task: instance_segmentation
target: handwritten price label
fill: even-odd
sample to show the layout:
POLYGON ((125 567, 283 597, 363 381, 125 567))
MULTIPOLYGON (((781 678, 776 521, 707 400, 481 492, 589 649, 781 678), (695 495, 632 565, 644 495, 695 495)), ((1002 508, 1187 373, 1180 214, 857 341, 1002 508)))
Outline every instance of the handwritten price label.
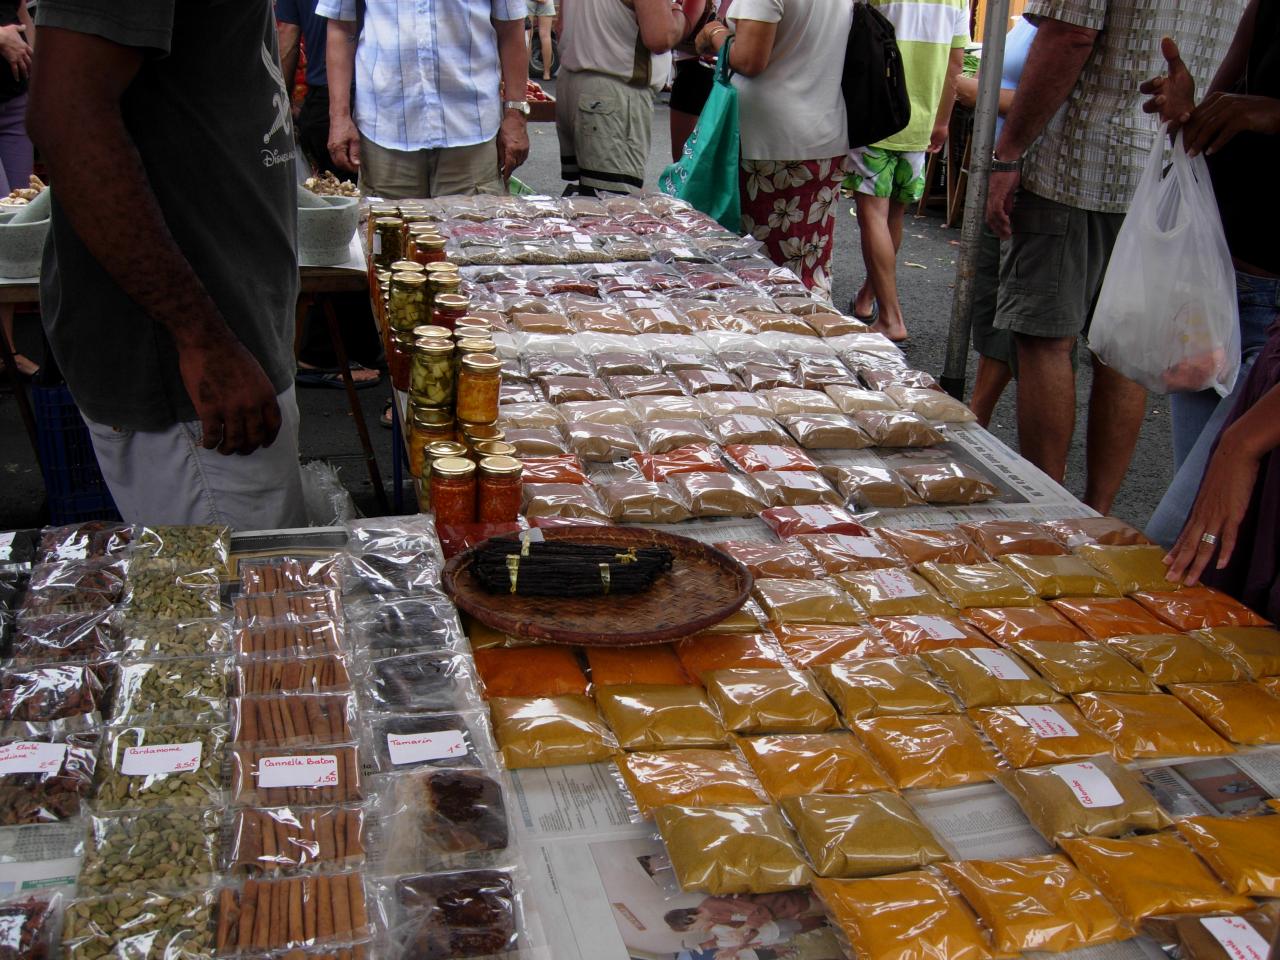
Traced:
POLYGON ((122 774, 130 776, 148 776, 191 772, 199 768, 202 754, 202 743, 198 741, 172 744, 161 744, 127 748, 123 752, 120 769, 122 774))
POLYGON ((1101 808, 1117 806, 1123 804, 1123 799, 1110 779, 1096 764, 1089 762, 1057 765, 1051 768, 1054 775, 1058 776, 1071 790, 1085 808, 1101 808))
POLYGON ((957 626, 943 617, 928 615, 916 616, 915 621, 925 635, 934 640, 944 641, 964 639, 965 635, 957 626))
POLYGON ((0 775, 19 774, 56 774, 61 768, 65 758, 66 745, 24 741, 19 741, 0 746, 0 775))
POLYGON ((415 734, 387 734, 388 753, 392 763, 396 765, 415 763, 465 756, 468 752, 466 742, 462 732, 455 730, 415 734))
POLYGON ((884 598, 897 599, 916 597, 922 595, 922 591, 917 587, 910 577, 900 570, 877 570, 871 572, 870 578, 878 588, 884 598))
POLYGON ((1002 651, 978 648, 969 651, 996 679, 1010 681, 1030 680, 1029 676, 1010 655, 1002 651))
POLYGON ((1241 960, 1266 960, 1270 950, 1269 945, 1262 935, 1248 922, 1238 917, 1210 917, 1200 921, 1205 928, 1218 942, 1229 957, 1241 960))
POLYGON ((1078 736, 1076 729, 1059 714, 1057 710, 1049 706, 1019 706, 1014 708, 1019 715, 1030 727, 1037 736, 1048 739, 1074 737, 1078 736))
POLYGON ((338 784, 338 757, 331 754, 312 754, 269 758, 263 758, 259 761, 257 775, 259 788, 288 787, 319 787, 332 786, 338 784))

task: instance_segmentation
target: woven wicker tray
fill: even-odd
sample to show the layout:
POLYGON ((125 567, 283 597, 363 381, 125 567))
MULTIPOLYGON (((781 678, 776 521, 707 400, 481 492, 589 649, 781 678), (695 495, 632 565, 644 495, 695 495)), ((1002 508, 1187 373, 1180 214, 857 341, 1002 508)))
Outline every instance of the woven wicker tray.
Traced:
POLYGON ((528 597, 488 592, 470 572, 477 546, 449 560, 443 575, 443 586, 458 607, 483 624, 512 636, 549 643, 604 646, 625 646, 655 644, 696 633, 727 618, 747 601, 753 579, 744 566, 724 553, 694 540, 637 527, 582 526, 543 529, 545 539, 616 545, 620 548, 655 546, 668 548, 674 555, 673 569, 661 575, 650 590, 637 594, 583 598, 528 597))

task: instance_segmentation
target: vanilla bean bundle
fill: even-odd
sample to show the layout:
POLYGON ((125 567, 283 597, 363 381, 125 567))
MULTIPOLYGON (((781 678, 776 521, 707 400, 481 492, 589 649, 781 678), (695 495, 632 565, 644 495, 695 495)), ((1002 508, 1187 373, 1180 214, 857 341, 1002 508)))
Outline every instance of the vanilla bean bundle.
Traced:
POLYGON ((575 543, 560 541, 525 542, 514 538, 494 538, 478 549, 472 568, 475 577, 487 591, 528 596, 579 597, 637 593, 649 589, 660 575, 673 566, 673 552, 664 548, 635 547, 623 548, 618 545, 575 543))

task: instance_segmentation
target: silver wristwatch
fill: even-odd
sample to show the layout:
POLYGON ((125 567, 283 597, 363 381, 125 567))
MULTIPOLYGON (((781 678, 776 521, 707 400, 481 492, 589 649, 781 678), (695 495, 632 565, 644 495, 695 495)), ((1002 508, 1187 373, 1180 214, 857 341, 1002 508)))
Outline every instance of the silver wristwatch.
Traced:
POLYGON ((517 111, 528 118, 530 112, 530 108, 527 101, 503 101, 502 106, 503 110, 513 110, 517 111))
POLYGON ((999 159, 993 150, 990 161, 990 172, 995 173, 1009 173, 1020 172, 1022 167, 1022 159, 1008 161, 999 159))

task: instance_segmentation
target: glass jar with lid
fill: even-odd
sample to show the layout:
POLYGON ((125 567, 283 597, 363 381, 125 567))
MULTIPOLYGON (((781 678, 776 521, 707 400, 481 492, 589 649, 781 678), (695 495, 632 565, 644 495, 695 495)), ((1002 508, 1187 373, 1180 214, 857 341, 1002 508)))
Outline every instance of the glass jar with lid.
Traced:
POLYGON ((471 452, 476 459, 491 456, 517 457, 518 452, 516 447, 512 444, 503 440, 475 440, 471 446, 471 452))
POLYGON ((390 327, 396 332, 411 336, 414 328, 428 323, 426 278, 421 273, 397 272, 392 274, 388 296, 388 318, 390 327))
POLYGON ((425 407, 413 404, 411 397, 410 410, 410 423, 407 441, 409 456, 409 470, 412 475, 420 478, 425 476, 427 459, 425 451, 434 444, 442 441, 453 442, 455 435, 455 421, 450 410, 425 407))
POLYGON ((462 359, 458 376, 456 395, 457 416, 461 420, 478 423, 491 423, 497 420, 501 382, 502 361, 497 357, 486 354, 469 354, 462 359))
POLYGON ((411 260, 406 260, 402 259, 396 261, 389 266, 392 273, 401 272, 417 273, 425 275, 425 269, 423 265, 411 260))
POLYGON ((429 499, 430 491, 430 479, 434 462, 447 457, 460 458, 467 458, 468 451, 465 445, 456 441, 448 440, 438 440, 425 445, 423 452, 423 467, 420 478, 423 482, 423 488, 429 499))
POLYGON ((415 339, 435 338, 440 339, 453 340, 452 332, 446 328, 436 325, 422 325, 415 328, 413 332, 415 339))
POLYGON ((522 463, 516 458, 505 456, 487 456, 480 460, 478 466, 477 497, 477 519, 482 522, 511 522, 517 520, 522 503, 522 463))
POLYGON ((388 352, 388 368, 394 389, 401 391, 407 391, 410 385, 412 361, 414 344, 411 333, 401 333, 397 331, 391 331, 388 343, 390 348, 388 352))
POLYGON ((490 441, 505 441, 505 431, 495 423, 477 423, 458 420, 456 426, 460 441, 466 444, 469 450, 474 452, 476 443, 490 441))
POLYGON ((401 232, 402 222, 399 217, 389 216, 376 218, 372 240, 372 254, 375 265, 386 268, 392 263, 403 258, 402 253, 401 232))
POLYGON ((445 262, 446 239, 438 234, 428 234, 424 233, 411 236, 410 254, 414 260, 424 265, 432 263, 445 262))
POLYGON ((465 524, 475 522, 476 515, 477 465, 471 460, 459 457, 445 457, 431 463, 430 484, 431 505, 437 524, 465 524))
POLYGON ((455 387, 455 374, 452 362, 454 347, 451 341, 441 338, 422 338, 415 340, 410 382, 410 392, 416 403, 422 406, 437 407, 449 407, 454 403, 455 387))
POLYGON ((459 293, 444 293, 438 288, 434 291, 433 302, 432 322, 452 329, 456 327, 457 320, 464 316, 470 307, 470 297, 459 293))

